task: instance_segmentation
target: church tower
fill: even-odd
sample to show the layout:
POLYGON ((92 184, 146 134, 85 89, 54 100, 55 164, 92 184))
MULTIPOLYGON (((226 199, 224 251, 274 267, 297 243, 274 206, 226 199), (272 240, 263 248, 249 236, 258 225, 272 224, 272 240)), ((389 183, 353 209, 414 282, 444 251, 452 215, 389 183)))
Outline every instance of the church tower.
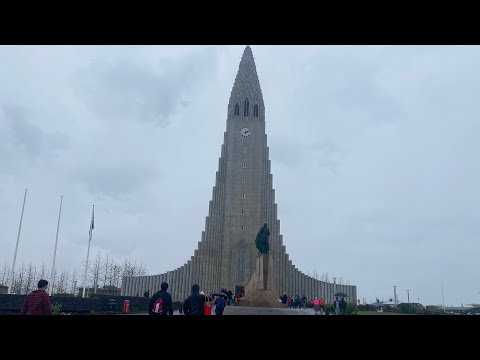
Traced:
POLYGON ((227 130, 225 134, 225 197, 224 202, 225 211, 223 231, 224 242, 222 252, 221 281, 225 287, 231 288, 236 287, 238 292, 248 282, 253 271, 255 258, 258 252, 255 246, 256 234, 265 222, 269 225, 271 233, 270 240, 272 254, 276 235, 274 219, 269 215, 273 213, 273 195, 272 190, 265 130, 265 107, 251 47, 247 46, 244 51, 232 90, 228 106, 227 123, 227 130), (272 201, 267 202, 267 197, 272 201))
POLYGON ((280 233, 280 222, 277 218, 277 208, 273 186, 265 126, 265 108, 252 50, 248 45, 243 53, 227 107, 227 122, 212 199, 209 204, 209 211, 198 247, 191 258, 183 266, 165 274, 137 277, 124 277, 122 284, 122 294, 132 296, 147 289, 158 290, 162 281, 167 281, 174 301, 181 301, 189 295, 192 283, 198 283, 201 289, 208 293, 224 288, 231 289, 235 293, 242 292, 253 274, 258 253, 255 244, 256 235, 263 224, 267 222, 270 232, 270 254, 273 260, 273 268, 278 290, 282 292, 286 291, 289 295, 304 294, 311 300, 315 296, 323 296, 327 302, 333 302, 334 292, 343 292, 349 295, 348 301, 356 301, 356 286, 339 285, 317 280, 299 271, 292 263, 283 244, 283 237, 280 233))

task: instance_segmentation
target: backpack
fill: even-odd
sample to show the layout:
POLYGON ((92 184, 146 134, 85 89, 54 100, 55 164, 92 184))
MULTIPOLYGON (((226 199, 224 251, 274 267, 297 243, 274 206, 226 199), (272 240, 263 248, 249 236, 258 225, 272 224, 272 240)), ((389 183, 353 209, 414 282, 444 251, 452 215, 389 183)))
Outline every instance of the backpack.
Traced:
POLYGON ((160 296, 156 301, 153 306, 152 311, 153 313, 162 314, 163 312, 163 308, 164 300, 162 296, 160 296))
POLYGON ((221 310, 225 308, 225 300, 222 298, 221 298, 217 301, 216 308, 217 309, 221 310))
POLYGON ((209 297, 206 295, 204 295, 205 300, 204 305, 203 314, 206 315, 211 315, 212 307, 209 301, 209 297))

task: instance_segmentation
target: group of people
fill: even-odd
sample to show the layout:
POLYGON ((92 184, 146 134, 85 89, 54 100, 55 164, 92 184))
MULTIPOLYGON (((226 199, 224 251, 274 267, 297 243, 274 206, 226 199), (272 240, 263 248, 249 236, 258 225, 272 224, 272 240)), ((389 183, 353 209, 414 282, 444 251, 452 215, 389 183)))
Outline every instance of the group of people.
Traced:
POLYGON ((334 306, 335 315, 345 315, 346 313, 347 304, 343 296, 340 301, 338 297, 337 296, 333 304, 334 306))
POLYGON ((321 296, 319 300, 317 296, 316 295, 313 301, 315 314, 316 313, 320 313, 321 315, 326 314, 325 309, 325 300, 321 296))
MULTIPOLYGON (((215 306, 215 315, 222 315, 226 306, 230 300, 233 302, 233 294, 230 290, 226 292, 227 297, 221 296, 209 296, 202 291, 200 291, 200 286, 197 284, 193 284, 191 290, 191 295, 186 298, 180 311, 182 313, 186 315, 211 315, 212 299, 215 306)), ((171 295, 167 290, 168 288, 168 283, 162 282, 160 290, 152 296, 149 306, 149 315, 173 315, 173 303, 171 295)))
MULTIPOLYGON (((306 308, 307 299, 305 295, 301 297, 297 294, 294 299, 291 295, 289 297, 285 291, 284 294, 280 297, 280 301, 288 306, 288 308, 306 308)), ((343 296, 340 301, 337 296, 333 304, 335 315, 345 315, 346 313, 347 304, 343 296)), ((316 295, 313 300, 313 306, 315 313, 326 314, 328 315, 328 311, 325 306, 325 301, 322 297, 318 298, 316 295)))
POLYGON ((280 299, 282 303, 287 305, 289 309, 290 308, 306 308, 307 298, 304 293, 302 297, 300 297, 298 293, 294 299, 292 296, 288 296, 286 292, 284 292, 284 293, 280 298, 280 299))
MULTIPOLYGON (((214 302, 216 315, 222 315, 226 306, 233 304, 233 294, 231 290, 221 289, 227 296, 213 296, 209 296, 200 291, 200 286, 197 284, 193 284, 191 289, 192 291, 191 295, 185 299, 181 312, 186 315, 206 315, 205 307, 211 308, 211 301, 215 298, 214 302)), ((37 285, 38 289, 27 295, 22 306, 21 314, 26 315, 52 315, 52 310, 50 300, 46 290, 48 286, 48 281, 41 279, 37 285)), ((160 290, 153 295, 150 301, 149 310, 149 315, 173 315, 173 303, 171 295, 167 290, 169 285, 166 281, 161 284, 160 290)), ((281 302, 291 308, 305 308, 307 300, 305 294, 301 299, 298 293, 294 299, 285 292, 280 298, 281 302)), ((336 297, 333 304, 335 315, 345 315, 347 306, 345 299, 336 297)), ((321 297, 314 296, 313 304, 315 312, 325 313, 325 300, 321 297)), ((147 292, 143 296, 148 296, 147 292)))
POLYGON ((230 305, 234 303, 234 298, 233 293, 231 289, 227 290, 226 288, 222 288, 220 291, 227 295, 227 300, 226 298, 227 305, 230 305))

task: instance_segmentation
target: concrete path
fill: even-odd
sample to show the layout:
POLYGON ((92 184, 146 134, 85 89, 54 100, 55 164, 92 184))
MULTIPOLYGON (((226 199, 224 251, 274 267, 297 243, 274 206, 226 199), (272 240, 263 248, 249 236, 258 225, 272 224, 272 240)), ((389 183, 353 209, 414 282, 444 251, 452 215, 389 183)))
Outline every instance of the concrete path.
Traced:
MULTIPOLYGON (((313 308, 309 308, 305 309, 273 308, 248 307, 236 306, 227 306, 224 311, 223 315, 316 315, 313 308)), ((148 313, 139 313, 131 314, 131 313, 127 315, 148 315, 148 313)), ((174 311, 173 315, 182 315, 178 311, 174 311)), ((215 307, 212 307, 212 315, 215 315, 215 307)))
MULTIPOLYGON (((315 315, 314 310, 309 308, 305 309, 273 308, 246 307, 238 306, 227 306, 224 311, 224 315, 315 315)), ((211 313, 214 314, 214 311, 211 313)))

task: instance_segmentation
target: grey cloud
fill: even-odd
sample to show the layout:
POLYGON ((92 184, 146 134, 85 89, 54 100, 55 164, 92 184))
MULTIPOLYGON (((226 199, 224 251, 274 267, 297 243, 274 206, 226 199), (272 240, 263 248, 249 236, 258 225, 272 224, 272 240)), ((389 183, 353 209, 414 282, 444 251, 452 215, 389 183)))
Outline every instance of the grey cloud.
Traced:
POLYGON ((65 134, 60 133, 56 132, 57 133, 46 134, 45 136, 46 142, 45 140, 46 147, 47 149, 52 151, 63 150, 70 148, 70 142, 69 137, 65 134))
POLYGON ((207 70, 197 65, 206 61, 215 62, 210 51, 202 51, 176 62, 170 59, 160 59, 156 66, 118 60, 110 63, 103 61, 97 61, 78 71, 72 79, 75 93, 85 104, 89 110, 103 118, 114 123, 120 120, 127 121, 141 121, 154 124, 161 127, 165 127, 169 125, 174 115, 190 104, 189 96, 193 80, 204 77, 209 70, 214 68, 212 63, 207 66, 207 70))
POLYGON ((142 190, 147 183, 154 178, 158 178, 158 174, 150 167, 141 163, 131 162, 123 162, 112 159, 99 162, 86 163, 79 166, 73 174, 72 180, 77 181, 83 184, 88 192, 100 199, 108 198, 116 200, 124 200, 130 198, 131 195, 142 190))
MULTIPOLYGON (((479 47, 431 47, 297 46, 291 47, 253 46, 266 106, 266 124, 278 214, 286 248, 294 265, 303 272, 313 269, 341 277, 358 286, 358 296, 368 301, 392 296, 394 284, 406 301, 406 288, 425 305, 441 302, 441 286, 444 281, 446 305, 478 301, 476 285, 478 242, 480 234, 480 168, 478 158, 479 109, 477 98, 480 92, 479 47)), ((147 264, 151 274, 174 269, 189 259, 202 236, 225 129, 226 108, 243 47, 27 47, 1 48, 0 97, 0 227, 5 235, 0 240, 0 263, 12 261, 24 191, 29 187, 17 262, 51 262, 60 194, 64 195, 57 262, 61 266, 80 266, 86 255, 91 205, 95 204, 96 226, 90 254, 105 253, 147 264), (169 256, 158 263, 158 251, 174 240, 176 245, 169 248, 169 256), (53 103, 58 110, 48 110, 44 104, 53 103)))
POLYGON ((20 148, 32 159, 38 157, 43 146, 44 134, 41 129, 28 121, 26 109, 22 107, 14 105, 5 105, 4 110, 7 123, 8 122, 15 145, 20 148))
POLYGON ((1 143, 0 148, 0 157, 4 158, 4 167, 14 167, 24 161, 31 163, 38 160, 42 161, 55 156, 58 152, 69 148, 70 144, 69 137, 65 134, 57 132, 53 133, 46 132, 30 120, 31 115, 24 106, 8 104, 0 104, 0 125, 2 130, 0 136, 1 143), (16 155, 14 161, 7 160, 14 154, 16 155))
POLYGON ((270 157, 272 162, 278 163, 277 165, 283 164, 289 167, 294 167, 302 157, 301 154, 301 148, 299 148, 298 144, 286 138, 282 137, 272 137, 272 144, 269 144, 270 150, 270 157), (271 150, 271 146, 273 146, 275 150, 273 154, 271 150))
POLYGON ((339 158, 340 151, 339 147, 329 140, 318 140, 305 147, 310 150, 312 154, 312 158, 318 167, 326 169, 333 174, 336 173, 339 163, 338 156, 339 158))

